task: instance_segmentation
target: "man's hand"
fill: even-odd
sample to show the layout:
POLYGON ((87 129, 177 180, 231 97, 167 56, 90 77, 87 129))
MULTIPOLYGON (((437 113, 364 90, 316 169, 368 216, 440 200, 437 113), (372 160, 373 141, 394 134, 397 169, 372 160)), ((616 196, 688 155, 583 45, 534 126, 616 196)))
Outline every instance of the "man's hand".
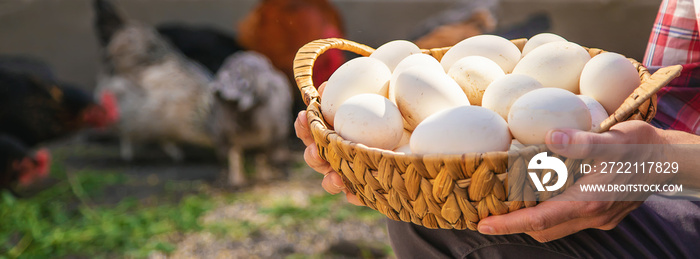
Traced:
MULTIPOLYGON (((300 111, 294 125, 297 137, 301 139, 306 147, 304 154, 304 160, 314 170, 324 175, 322 186, 328 193, 337 194, 341 192, 345 192, 347 200, 351 203, 356 205, 363 206, 355 195, 348 192, 339 174, 333 170, 328 162, 324 160, 319 156, 318 149, 314 142, 308 122, 306 111, 300 111)), ((322 93, 326 83, 323 83, 319 88, 319 93, 322 93)))
MULTIPOLYGON (((629 213, 641 205, 642 201, 586 201, 576 200, 577 195, 582 195, 579 188, 569 188, 561 194, 534 207, 521 209, 504 215, 487 217, 479 222, 478 231, 484 234, 499 235, 521 233, 526 233, 541 243, 561 238, 589 228, 608 230, 612 229, 629 213)), ((615 125, 610 131, 599 134, 568 129, 550 131, 546 137, 546 143, 549 149, 556 153, 569 158, 583 158, 604 159, 604 161, 621 161, 632 156, 643 157, 650 160, 657 159, 653 153, 636 150, 615 149, 603 144, 662 144, 666 142, 661 136, 661 131, 646 123, 638 121, 630 121, 615 125)), ((591 174, 580 178, 575 184, 593 184, 605 181, 607 176, 599 174, 591 174)), ((658 179, 654 181, 670 181, 670 179, 658 179)), ((647 197, 641 197, 636 200, 642 200, 647 197)))

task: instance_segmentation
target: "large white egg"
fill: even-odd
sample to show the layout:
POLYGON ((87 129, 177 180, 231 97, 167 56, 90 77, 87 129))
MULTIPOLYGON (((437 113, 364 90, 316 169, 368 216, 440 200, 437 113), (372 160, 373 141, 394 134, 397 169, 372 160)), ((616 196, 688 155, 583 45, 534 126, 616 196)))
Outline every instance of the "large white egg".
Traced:
POLYGON ((592 97, 598 101, 605 109, 608 114, 612 114, 621 106, 624 101, 641 83, 638 72, 634 65, 625 57, 616 53, 607 52, 594 56, 585 66, 581 74, 580 83, 581 94, 592 97))
POLYGON ((513 103, 519 98, 526 93, 543 87, 541 83, 530 76, 518 74, 509 74, 495 80, 491 83, 483 94, 482 107, 490 109, 496 112, 503 118, 507 120, 510 109, 513 103))
POLYGON ((377 59, 366 57, 359 57, 350 60, 341 66, 332 74, 327 83, 321 99, 321 110, 324 118, 330 125, 334 125, 334 117, 337 109, 347 99, 358 94, 369 93, 379 94, 387 97, 389 81, 391 77, 391 73, 388 67, 383 63, 377 59))
POLYGON ((591 97, 584 95, 577 95, 586 105, 591 115, 592 123, 591 131, 596 132, 601 129, 600 124, 609 117, 603 106, 597 101, 591 97))
POLYGON ((512 138, 505 120, 491 110, 477 106, 461 106, 441 111, 432 115, 416 127, 411 137, 410 144, 411 152, 417 154, 460 154, 476 152, 480 153, 496 151, 508 151, 512 138))
POLYGON ((502 37, 493 35, 477 35, 463 40, 452 47, 446 52, 441 61, 441 63, 445 71, 449 71, 452 65, 460 59, 469 56, 482 56, 491 59, 499 65, 505 73, 510 73, 516 65, 520 59, 521 53, 517 46, 510 41, 502 37))
POLYGON ((412 135, 412 132, 404 128, 401 139, 398 145, 399 147, 405 145, 409 144, 411 135, 412 135))
POLYGON ((393 103, 383 96, 375 94, 361 94, 352 97, 347 100, 338 108, 335 119, 336 124, 335 129, 341 137, 353 142, 361 143, 370 147, 392 150, 398 146, 403 134, 403 123, 401 115, 398 109, 393 103))
POLYGON ((390 82, 389 87, 388 93, 388 97, 391 101, 396 102, 395 97, 395 89, 396 79, 400 73, 409 68, 415 66, 420 66, 426 69, 432 69, 444 73, 444 71, 438 60, 431 56, 426 54, 421 53, 411 55, 405 58, 394 68, 390 82))
POLYGON ((421 52, 420 48, 413 43, 405 40, 395 40, 384 44, 375 50, 369 57, 378 59, 379 60, 386 64, 388 68, 392 71, 394 71, 395 67, 405 58, 413 54, 417 54, 421 52))
POLYGON ((407 129, 412 130, 422 121, 429 116, 442 110, 458 106, 470 104, 468 99, 458 84, 443 72, 438 72, 431 70, 427 70, 421 67, 415 66, 404 70, 398 77, 396 81, 396 102, 400 111, 408 125, 407 129))
POLYGON ((547 43, 561 41, 567 41, 566 39, 558 35, 551 33, 540 33, 530 38, 523 47, 522 54, 523 57, 529 53, 532 50, 538 47, 547 43))
POLYGON ((578 97, 569 91, 557 88, 543 88, 533 90, 521 96, 511 107, 508 117, 508 125, 514 137, 522 144, 544 144, 546 133, 552 129, 563 128, 571 128, 585 131, 589 131, 591 127, 591 116, 585 103, 578 97))
POLYGON ((459 60, 453 64, 447 74, 458 83, 467 96, 472 105, 481 105, 484 92, 493 81, 506 75, 505 74, 500 66, 490 59, 480 56, 468 56, 459 60))
POLYGON ((544 87, 559 88, 564 89, 576 94, 579 94, 579 81, 583 68, 591 58, 588 52, 581 46, 571 42, 559 41, 557 42, 550 42, 532 50, 527 56, 523 57, 514 69, 512 74, 524 74, 532 77, 539 81, 544 87))
POLYGON ((393 151, 397 153, 404 154, 411 154, 410 145, 408 144, 404 144, 406 145, 401 145, 395 149, 393 151))

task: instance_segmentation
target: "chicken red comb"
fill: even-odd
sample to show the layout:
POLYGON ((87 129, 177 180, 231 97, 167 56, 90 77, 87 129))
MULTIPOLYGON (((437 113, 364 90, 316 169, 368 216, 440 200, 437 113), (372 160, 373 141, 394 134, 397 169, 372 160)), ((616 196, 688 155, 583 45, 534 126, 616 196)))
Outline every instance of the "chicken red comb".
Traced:
POLYGON ((113 124, 118 120, 120 115, 119 112, 118 102, 114 93, 108 90, 104 90, 101 94, 100 98, 101 106, 105 109, 106 115, 106 119, 109 125, 113 124))
POLYGON ((34 157, 34 158, 36 162, 35 174, 38 176, 45 177, 48 175, 51 161, 51 155, 48 149, 44 148, 37 150, 34 157))
POLYGON ((41 150, 36 151, 33 157, 26 157, 16 162, 14 166, 19 172, 18 182, 20 186, 28 186, 40 179, 46 178, 48 175, 50 162, 51 158, 48 150, 44 148, 40 149, 41 150))

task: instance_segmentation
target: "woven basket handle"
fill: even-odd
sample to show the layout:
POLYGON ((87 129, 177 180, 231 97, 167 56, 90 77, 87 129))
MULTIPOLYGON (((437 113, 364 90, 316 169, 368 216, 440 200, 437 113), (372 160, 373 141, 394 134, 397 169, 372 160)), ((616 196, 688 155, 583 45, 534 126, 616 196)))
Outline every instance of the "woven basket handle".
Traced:
MULTIPOLYGON (((643 80, 646 78, 642 78, 643 83, 638 87, 610 117, 601 123, 601 127, 598 133, 608 131, 611 127, 619 122, 626 121, 633 113, 639 109, 641 111, 640 107, 648 100, 655 103, 655 96, 658 91, 672 80, 680 75, 683 66, 678 65, 661 68, 650 76, 648 72, 639 62, 633 61, 633 62, 637 67, 641 77, 649 77, 648 80, 643 80)), ((648 122, 655 116, 656 109, 655 105, 645 112, 648 114, 640 114, 641 118, 648 122)))
POLYGON ((312 99, 319 99, 319 94, 314 86, 312 79, 312 73, 315 60, 326 51, 332 49, 337 49, 350 51, 363 56, 368 56, 375 50, 372 48, 362 44, 339 38, 330 38, 326 39, 315 40, 307 44, 300 48, 295 57, 293 63, 295 79, 303 98, 304 103, 308 106, 312 99))

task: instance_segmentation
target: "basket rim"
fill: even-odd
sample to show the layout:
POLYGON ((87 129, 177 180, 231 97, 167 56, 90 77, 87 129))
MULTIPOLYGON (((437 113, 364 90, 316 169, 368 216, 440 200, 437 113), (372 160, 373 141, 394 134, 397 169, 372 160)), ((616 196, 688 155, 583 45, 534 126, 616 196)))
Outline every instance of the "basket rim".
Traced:
MULTIPOLYGON (((299 54, 315 54, 320 55, 329 49, 339 49, 354 52, 363 56, 369 56, 375 49, 366 45, 345 39, 337 38, 329 38, 312 41, 300 49, 295 58, 295 79, 307 105, 306 109, 309 126, 314 127, 319 127, 323 136, 329 140, 335 137, 340 138, 340 143, 368 153, 385 157, 401 157, 419 159, 427 159, 438 158, 444 160, 461 159, 467 156, 498 156, 507 157, 516 156, 523 153, 538 152, 543 152, 548 150, 545 144, 526 145, 522 148, 515 150, 483 152, 474 152, 459 154, 408 154, 372 147, 345 139, 328 125, 321 114, 314 113, 312 109, 315 105, 320 113, 320 103, 321 97, 311 82, 309 90, 309 85, 302 85, 301 78, 308 75, 310 81, 311 72, 307 75, 300 74, 300 69, 309 65, 298 66, 297 61, 302 60, 309 60, 303 57, 299 54), (308 89, 311 96, 305 96, 304 87, 308 89)), ((649 73, 647 68, 634 59, 628 57, 640 74, 641 83, 628 98, 632 97, 652 76, 656 75, 669 77, 669 81, 679 75, 681 66, 677 65, 661 68, 653 74, 649 73)), ((608 131, 613 125, 625 119, 619 117, 628 117, 643 103, 647 101, 649 96, 633 108, 621 116, 617 113, 625 106, 622 105, 604 121, 601 124, 601 128, 597 133, 608 131)), ((453 46, 439 48, 427 49, 421 49, 422 53, 433 56, 443 54, 453 46)), ((601 49, 582 46, 592 57, 596 55, 607 51, 601 49)), ((520 38, 511 40, 521 50, 527 39, 520 38)), ((669 82, 665 82, 654 88, 652 95, 669 82)), ((648 119, 653 118, 653 114, 648 119)))

